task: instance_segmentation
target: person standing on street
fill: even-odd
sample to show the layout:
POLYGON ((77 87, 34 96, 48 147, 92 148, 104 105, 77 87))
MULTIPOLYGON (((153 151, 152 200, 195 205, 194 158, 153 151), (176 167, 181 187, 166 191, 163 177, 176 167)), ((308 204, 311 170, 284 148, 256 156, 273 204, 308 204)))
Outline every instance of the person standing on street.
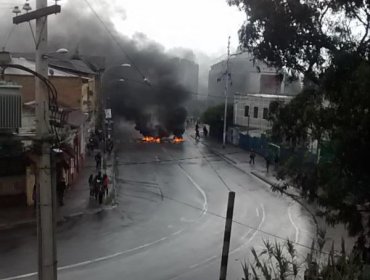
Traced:
POLYGON ((206 126, 204 126, 203 128, 203 132, 205 139, 208 135, 208 130, 206 126))
POLYGON ((99 170, 100 170, 101 166, 101 156, 100 152, 98 152, 95 157, 96 165, 96 169, 99 170))
POLYGON ((94 196, 94 177, 92 173, 89 177, 88 181, 90 192, 90 196, 94 196))
POLYGON ((266 158, 266 166, 267 174, 269 171, 269 169, 271 162, 269 154, 266 158))
POLYGON ((195 139, 198 140, 200 139, 200 134, 199 130, 200 129, 196 130, 195 139))
POLYGON ((99 173, 95 176, 94 183, 94 196, 96 201, 97 201, 99 196, 100 190, 102 186, 102 179, 101 172, 97 172, 99 173))
POLYGON ((251 149, 250 155, 250 159, 249 163, 254 165, 255 163, 255 156, 256 156, 254 151, 252 150, 251 149))
POLYGON ((98 194, 99 205, 101 205, 103 201, 103 196, 104 198, 105 191, 103 183, 103 180, 99 187, 98 194))
POLYGON ((201 139, 200 138, 199 125, 197 121, 195 128, 195 133, 196 131, 195 138, 197 140, 201 139))
POLYGON ((105 195, 106 196, 108 196, 108 191, 109 179, 106 173, 105 175, 104 173, 103 178, 103 187, 105 195))

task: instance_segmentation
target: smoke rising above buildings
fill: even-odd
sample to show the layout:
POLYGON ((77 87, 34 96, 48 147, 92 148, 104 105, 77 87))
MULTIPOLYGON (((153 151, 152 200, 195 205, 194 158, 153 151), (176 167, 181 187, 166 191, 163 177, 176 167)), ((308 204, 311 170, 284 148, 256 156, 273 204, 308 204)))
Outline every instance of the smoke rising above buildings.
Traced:
MULTIPOLYGON (((62 13, 56 16, 49 17, 50 21, 49 34, 49 51, 54 51, 60 48, 67 48, 75 58, 80 54, 102 56, 106 56, 106 66, 102 81, 103 85, 103 93, 108 99, 114 113, 134 122, 138 130, 144 135, 150 135, 167 136, 172 135, 181 136, 184 131, 184 124, 186 117, 185 103, 191 95, 181 82, 181 73, 178 60, 174 59, 173 53, 177 53, 186 58, 195 59, 193 52, 185 49, 173 50, 166 52, 163 46, 151 40, 144 34, 138 33, 129 38, 117 32, 109 16, 113 13, 99 12, 108 8, 112 9, 112 5, 106 6, 103 1, 95 8, 114 38, 111 37, 94 13, 89 9, 80 7, 81 1, 69 1, 62 5, 62 13), (150 80, 150 86, 144 81, 144 77, 150 80), (121 64, 131 64, 131 67, 122 67, 121 64)), ((19 25, 15 27, 7 45, 8 50, 18 52, 28 52, 34 50, 34 43, 28 27, 19 25)), ((11 17, 1 17, 0 22, 7 29, 11 30, 11 17)), ((124 10, 115 8, 114 15, 124 19, 126 15, 124 10)))

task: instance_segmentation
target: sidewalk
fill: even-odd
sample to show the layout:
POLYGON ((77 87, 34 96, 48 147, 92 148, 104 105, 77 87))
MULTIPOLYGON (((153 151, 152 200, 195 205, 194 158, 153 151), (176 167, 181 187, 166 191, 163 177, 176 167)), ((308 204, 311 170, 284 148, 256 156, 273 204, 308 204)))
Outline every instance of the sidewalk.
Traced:
MULTIPOLYGON (((201 138, 200 143, 208 147, 215 153, 243 172, 248 173, 263 181, 271 186, 282 184, 283 182, 278 180, 275 176, 275 169, 274 164, 270 164, 269 173, 266 169, 266 162, 264 158, 257 154, 255 160, 255 164, 249 164, 249 152, 233 145, 227 145, 225 149, 222 148, 222 144, 212 139, 208 138, 207 139, 201 138)), ((340 249, 342 236, 346 242, 346 250, 350 249, 354 246, 355 239, 349 236, 344 225, 340 224, 333 227, 327 225, 324 219, 316 215, 318 207, 315 203, 309 204, 306 200, 302 199, 298 191, 292 188, 290 188, 284 193, 300 204, 310 213, 317 227, 317 231, 322 230, 326 231, 326 239, 327 241, 326 246, 330 247, 332 242, 334 241, 336 250, 340 249)), ((194 139, 193 135, 187 135, 194 139)))
MULTIPOLYGON (((95 167, 94 153, 90 156, 86 156, 84 165, 78 175, 78 177, 71 187, 70 185, 65 192, 64 199, 64 205, 57 208, 57 222, 62 222, 69 218, 89 214, 93 214, 99 212, 103 209, 111 209, 114 199, 114 176, 113 163, 114 157, 113 153, 110 157, 107 156, 106 170, 102 169, 102 174, 106 172, 110 180, 108 197, 104 200, 103 205, 99 205, 94 198, 90 198, 90 192, 88 182, 89 174, 97 174, 95 167)), ((34 224, 36 222, 35 218, 36 210, 32 207, 27 207, 18 207, 6 209, 0 212, 0 230, 8 229, 21 226, 34 224)))

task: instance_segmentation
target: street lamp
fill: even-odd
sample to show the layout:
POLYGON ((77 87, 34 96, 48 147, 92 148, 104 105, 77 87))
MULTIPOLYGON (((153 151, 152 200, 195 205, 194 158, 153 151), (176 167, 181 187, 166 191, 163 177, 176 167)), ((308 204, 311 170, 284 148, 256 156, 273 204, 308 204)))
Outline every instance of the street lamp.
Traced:
POLYGON ((65 54, 69 53, 69 50, 65 48, 62 48, 58 49, 58 50, 54 52, 50 52, 42 55, 43 60, 44 59, 51 58, 54 56, 52 55, 59 54, 65 54))

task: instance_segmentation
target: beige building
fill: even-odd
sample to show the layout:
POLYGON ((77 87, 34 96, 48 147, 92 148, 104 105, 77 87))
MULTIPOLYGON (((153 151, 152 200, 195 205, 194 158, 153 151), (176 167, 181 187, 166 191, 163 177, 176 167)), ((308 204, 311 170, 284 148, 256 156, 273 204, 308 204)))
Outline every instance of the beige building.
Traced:
POLYGON ((268 121, 269 107, 271 102, 278 101, 278 102, 287 103, 293 98, 293 96, 283 95, 261 94, 247 94, 243 95, 234 95, 234 124, 245 128, 249 131, 258 134, 264 133, 272 128, 272 124, 268 121))
MULTIPOLYGON (((58 93, 58 103, 64 106, 75 109, 80 109, 84 112, 91 112, 95 110, 95 102, 97 91, 95 79, 95 75, 87 73, 88 74, 75 74, 59 70, 57 68, 49 67, 49 78, 56 88, 58 93)), ((5 71, 4 80, 15 82, 22 86, 22 102, 29 102, 35 100, 35 77, 30 73, 17 69, 9 68, 5 71)), ((35 63, 24 58, 12 58, 11 63, 21 65, 35 71, 35 63)))
MULTIPOLYGON (((29 73, 17 69, 7 68, 4 76, 5 80, 14 82, 22 86, 21 90, 22 108, 21 127, 13 134, 3 134, 0 143, 0 206, 33 205, 33 188, 36 176, 36 157, 34 153, 32 136, 35 137, 35 77, 29 73)), ((57 178, 63 176, 66 180, 67 184, 71 185, 76 178, 84 162, 85 152, 85 139, 87 132, 87 119, 94 114, 97 88, 95 80, 96 76, 90 73, 72 73, 49 67, 49 78, 58 91, 58 101, 59 107, 66 111, 66 121, 62 127, 58 129, 58 133, 63 139, 63 145, 54 152, 56 156, 57 178)), ((12 64, 20 64, 34 71, 35 67, 34 62, 21 58, 12 58, 12 64)))

